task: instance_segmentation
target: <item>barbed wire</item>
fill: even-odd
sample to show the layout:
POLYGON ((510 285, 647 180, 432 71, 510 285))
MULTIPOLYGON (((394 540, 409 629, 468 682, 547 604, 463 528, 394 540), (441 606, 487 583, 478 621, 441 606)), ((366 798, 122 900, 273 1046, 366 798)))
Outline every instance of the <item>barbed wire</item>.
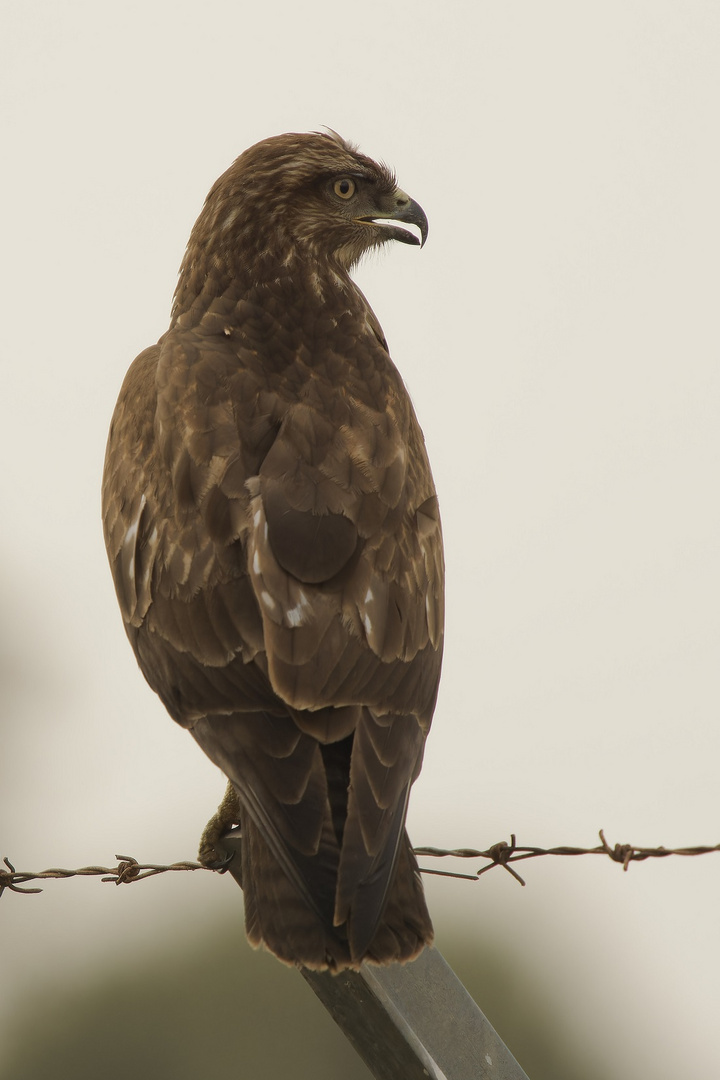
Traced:
MULTIPOLYGON (((472 874, 421 867, 422 873, 474 881, 497 866, 504 867, 523 887, 527 883, 510 864, 516 862, 547 855, 560 856, 602 855, 614 862, 621 863, 624 871, 628 870, 630 863, 671 856, 696 856, 720 851, 720 845, 677 848, 649 848, 626 844, 609 845, 601 828, 599 835, 601 844, 592 848, 565 846, 547 848, 519 846, 513 833, 509 843, 501 841, 484 850, 468 848, 446 849, 431 847, 419 847, 414 849, 416 856, 433 858, 486 859, 487 863, 472 874)), ((0 869, 0 897, 6 891, 23 894, 36 894, 44 891, 37 887, 25 887, 28 882, 50 879, 98 876, 104 881, 118 885, 131 883, 169 872, 200 870, 214 872, 223 872, 194 861, 177 862, 169 865, 150 863, 141 864, 133 856, 115 855, 118 862, 115 867, 90 866, 72 870, 60 868, 52 868, 39 872, 17 871, 6 856, 3 860, 6 870, 0 869)))
POLYGON ((72 870, 60 868, 53 868, 37 873, 16 870, 6 856, 3 861, 8 870, 0 870, 0 897, 6 889, 13 892, 27 894, 35 894, 43 892, 42 888, 24 888, 25 882, 49 879, 63 879, 75 877, 101 876, 103 881, 111 882, 117 885, 129 883, 172 871, 212 870, 200 863, 188 861, 168 865, 158 864, 141 864, 131 856, 117 855, 118 865, 113 868, 98 866, 90 866, 72 870))
POLYGON ((422 847, 414 849, 416 855, 439 858, 452 857, 464 859, 471 858, 483 858, 490 861, 473 875, 423 868, 424 873, 477 880, 484 874, 498 866, 502 866, 523 886, 527 883, 509 864, 515 862, 548 855, 560 856, 603 855, 622 865, 624 872, 628 870, 630 863, 671 856, 696 856, 720 851, 720 845, 673 848, 658 847, 654 848, 642 847, 630 844, 609 845, 601 828, 599 832, 600 845, 592 848, 561 846, 547 849, 538 847, 521 846, 516 843, 516 835, 511 833, 511 842, 501 841, 483 851, 469 848, 445 849, 422 847))

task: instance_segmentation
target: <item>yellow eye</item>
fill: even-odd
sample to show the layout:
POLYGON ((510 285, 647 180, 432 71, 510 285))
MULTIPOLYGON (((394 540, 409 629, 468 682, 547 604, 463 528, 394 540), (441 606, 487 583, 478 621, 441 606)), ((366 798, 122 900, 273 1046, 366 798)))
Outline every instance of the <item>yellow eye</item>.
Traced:
POLYGON ((350 178, 340 178, 335 181, 333 185, 334 193, 340 198, 344 200, 349 200, 354 194, 356 190, 356 183, 350 178))

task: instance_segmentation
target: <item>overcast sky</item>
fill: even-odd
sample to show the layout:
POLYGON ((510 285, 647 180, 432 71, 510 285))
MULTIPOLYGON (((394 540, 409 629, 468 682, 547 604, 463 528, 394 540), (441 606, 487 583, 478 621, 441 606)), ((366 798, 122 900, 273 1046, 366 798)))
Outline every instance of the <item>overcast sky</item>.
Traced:
MULTIPOLYGON (((107 426, 130 360, 165 331, 176 275, 191 226, 213 181, 246 146, 275 133, 329 126, 396 168, 400 185, 427 210, 431 234, 423 251, 398 245, 362 266, 357 278, 378 315, 425 430, 444 517, 448 589, 446 659, 439 705, 408 821, 415 844, 486 847, 515 831, 519 844, 592 846, 602 826, 611 842, 670 846, 718 843, 720 528, 718 481, 720 174, 720 7, 704 2, 388 2, 279 4, 7 1, 2 5, 3 246, 0 435, 2 453, 0 851, 22 869, 111 863, 117 851, 153 862, 194 857, 199 831, 222 793, 221 777, 146 688, 125 639, 101 542, 99 488, 107 426)), ((476 885, 445 881, 428 886, 439 933, 464 916, 496 936, 561 1008, 590 1057, 612 1062, 617 1080, 715 1074, 717 1067, 717 1003, 720 998, 720 855, 619 867, 599 859, 548 859, 524 864, 525 890, 497 869, 476 885)), ((151 942, 194 904, 206 922, 230 902, 215 879, 114 889, 91 882, 56 884, 38 898, 3 897, 0 914, 4 995, 51 971, 80 972, 122 945, 124 925, 135 919, 151 942)))

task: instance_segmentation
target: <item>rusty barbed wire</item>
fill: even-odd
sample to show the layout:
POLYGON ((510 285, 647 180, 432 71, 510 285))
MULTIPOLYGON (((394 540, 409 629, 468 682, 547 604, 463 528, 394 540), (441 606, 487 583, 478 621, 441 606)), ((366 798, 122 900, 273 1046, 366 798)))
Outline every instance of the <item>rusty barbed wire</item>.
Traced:
POLYGON ((197 862, 180 862, 168 865, 156 864, 141 864, 131 856, 117 855, 118 865, 114 868, 98 866, 90 866, 72 870, 60 868, 53 868, 36 873, 16 870, 6 856, 3 861, 8 870, 0 870, 0 897, 6 889, 13 892, 27 894, 36 894, 44 891, 39 888, 27 888, 23 887, 26 882, 49 879, 63 879, 81 876, 101 876, 103 881, 111 882, 117 885, 130 883, 171 871, 190 871, 211 869, 197 862))
MULTIPOLYGON (((601 844, 593 848, 565 846, 546 848, 517 845, 515 834, 511 834, 511 842, 501 841, 484 850, 468 848, 446 849, 431 847, 420 847, 413 849, 419 857, 472 859, 483 858, 488 863, 472 874, 422 867, 422 873, 474 881, 497 866, 504 867, 523 887, 527 883, 510 864, 515 862, 548 855, 561 856, 602 855, 621 864, 626 872, 631 862, 671 856, 696 856, 720 851, 720 845, 677 848, 658 847, 654 848, 639 847, 631 844, 616 844, 610 847, 601 828, 599 835, 601 844)), ((40 880, 98 876, 104 881, 118 885, 131 883, 169 872, 202 870, 217 873, 223 872, 194 861, 177 862, 169 865, 150 863, 141 864, 132 856, 116 855, 117 867, 89 866, 73 870, 53 868, 38 872, 17 871, 6 856, 3 861, 7 870, 0 869, 0 897, 6 891, 32 895, 42 892, 41 888, 27 888, 25 883, 40 880)))
POLYGON ((666 848, 662 846, 654 848, 641 847, 630 844, 615 844, 611 848, 602 829, 598 831, 601 844, 593 848, 562 846, 551 848, 517 846, 515 834, 511 834, 511 842, 500 841, 484 851, 466 848, 454 849, 442 849, 430 847, 415 848, 415 855, 427 857, 483 858, 489 860, 488 864, 482 867, 472 875, 422 868, 424 873, 474 880, 498 866, 503 866, 523 887, 527 883, 509 864, 515 862, 548 855, 562 856, 603 855, 623 865, 623 870, 627 871, 631 862, 670 856, 695 856, 720 851, 720 845, 677 848, 666 848))

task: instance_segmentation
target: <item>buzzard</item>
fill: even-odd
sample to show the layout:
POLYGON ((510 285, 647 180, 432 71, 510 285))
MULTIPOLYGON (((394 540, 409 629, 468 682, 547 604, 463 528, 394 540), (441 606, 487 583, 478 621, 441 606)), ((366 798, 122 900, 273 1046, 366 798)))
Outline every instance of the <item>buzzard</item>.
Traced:
MULTIPOLYGON (((103 532, 125 628, 143 674, 174 720, 187 729, 229 780, 236 802, 228 817, 239 826, 247 935, 289 964, 332 970, 413 959, 433 937, 416 862, 404 828, 410 787, 418 775, 437 694, 443 639, 443 554, 437 499, 420 427, 375 315, 349 273, 363 254, 392 240, 420 245, 429 228, 422 208, 398 187, 393 173, 332 133, 282 134, 247 149, 214 184, 193 229, 181 267, 168 331, 135 359, 123 383, 111 424, 103 480, 103 532)), ((201 855, 212 862, 211 833, 201 855)))

